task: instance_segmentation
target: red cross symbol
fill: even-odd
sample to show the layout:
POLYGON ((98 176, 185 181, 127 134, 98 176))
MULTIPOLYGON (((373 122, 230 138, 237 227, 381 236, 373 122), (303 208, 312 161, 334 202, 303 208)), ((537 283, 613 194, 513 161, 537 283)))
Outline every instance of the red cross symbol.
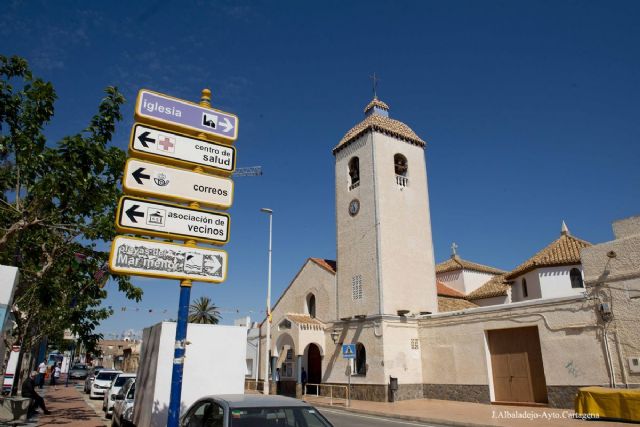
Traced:
POLYGON ((171 138, 164 136, 162 136, 158 141, 159 148, 164 151, 170 151, 172 152, 174 148, 174 142, 172 142, 171 138))

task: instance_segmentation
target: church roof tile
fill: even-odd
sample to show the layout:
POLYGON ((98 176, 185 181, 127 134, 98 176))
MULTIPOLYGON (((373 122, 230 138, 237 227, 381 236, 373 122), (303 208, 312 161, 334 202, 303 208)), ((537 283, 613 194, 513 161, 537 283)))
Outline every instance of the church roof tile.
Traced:
POLYGON ((465 260, 456 255, 447 260, 443 262, 436 265, 436 274, 465 269, 480 272, 492 274, 502 274, 506 273, 505 271, 500 269, 476 263, 465 260))
POLYGON ((502 274, 493 277, 488 281, 477 289, 470 293, 466 298, 471 301, 481 299, 502 296, 506 296, 509 288, 509 283, 505 279, 506 274, 502 274))
POLYGON ((478 307, 478 305, 464 299, 438 296, 438 312, 445 312, 456 311, 478 307))
MULTIPOLYGON (((399 121, 379 114, 374 113, 369 115, 362 121, 349 130, 344 136, 337 146, 333 149, 333 153, 335 154, 350 143, 364 134, 369 131, 378 131, 412 143, 422 147, 426 144, 409 126, 399 121)), ((382 108, 389 108, 381 101, 374 99, 365 110, 366 111, 376 105, 382 108)))
POLYGON ((465 296, 463 293, 455 289, 450 287, 439 281, 436 282, 437 288, 437 294, 438 296, 442 296, 456 298, 464 298, 465 296))
POLYGON ((321 267, 330 272, 334 274, 336 273, 337 267, 336 261, 332 260, 317 258, 308 258, 312 261, 321 267))
POLYGON ((532 257, 517 267, 506 276, 507 281, 513 279, 521 275, 537 268, 576 264, 581 263, 580 254, 581 249, 593 245, 588 242, 570 235, 569 233, 564 231, 559 238, 537 253, 532 257))

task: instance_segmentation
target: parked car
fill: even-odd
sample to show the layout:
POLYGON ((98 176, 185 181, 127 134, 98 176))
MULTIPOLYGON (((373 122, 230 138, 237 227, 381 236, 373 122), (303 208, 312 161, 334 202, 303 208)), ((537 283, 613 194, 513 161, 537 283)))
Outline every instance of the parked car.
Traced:
POLYGON ((119 393, 116 395, 113 409, 112 420, 112 427, 132 427, 133 425, 132 419, 135 394, 135 388, 136 378, 129 378, 122 387, 119 393))
POLYGON ((292 398, 281 396, 247 395, 239 394, 237 395, 220 395, 204 397, 194 403, 185 413, 181 420, 180 427, 210 426, 231 427, 265 427, 288 426, 311 427, 332 427, 332 424, 313 407, 305 402, 292 398))
POLYGON ((91 386, 90 393, 90 399, 98 398, 102 398, 104 394, 111 386, 112 381, 114 380, 116 376, 123 372, 122 371, 116 370, 105 369, 98 372, 91 386))
POLYGON ((97 367, 92 367, 88 372, 84 385, 84 392, 89 395, 91 388, 91 386, 98 372, 105 368, 102 366, 95 366, 97 367))
POLYGON ((85 379, 87 376, 88 372, 88 368, 86 364, 76 364, 71 367, 71 368, 68 375, 70 379, 85 379))
POLYGON ((121 373, 113 380, 111 386, 105 393, 103 399, 103 410, 107 418, 110 418, 112 413, 116 395, 120 392, 121 388, 128 379, 137 377, 135 373, 121 373))

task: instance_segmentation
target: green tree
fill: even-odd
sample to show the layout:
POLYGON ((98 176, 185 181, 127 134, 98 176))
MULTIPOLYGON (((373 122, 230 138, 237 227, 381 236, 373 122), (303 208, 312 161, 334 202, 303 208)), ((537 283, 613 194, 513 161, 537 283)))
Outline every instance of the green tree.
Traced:
MULTIPOLYGON (((20 279, 16 290, 13 309, 17 324, 13 339, 28 349, 46 336, 60 337, 66 328, 77 334, 89 350, 102 337, 94 331, 100 321, 113 313, 110 309, 98 307, 107 294, 103 287, 106 279, 112 277, 105 268, 108 257, 107 244, 116 235, 113 223, 117 201, 121 193, 119 185, 126 156, 122 150, 109 145, 117 122, 122 118, 120 107, 126 101, 114 86, 105 88, 106 94, 86 129, 48 144, 43 127, 53 118, 56 95, 53 85, 33 76, 25 60, 15 56, 10 58, 0 55, 0 263, 20 267, 20 279)), ((130 299, 140 300, 143 291, 131 284, 127 276, 113 276, 120 290, 130 299)))
POLYGON ((194 303, 189 306, 189 314, 188 319, 189 323, 210 324, 218 324, 221 317, 218 307, 214 305, 209 297, 199 297, 194 303))

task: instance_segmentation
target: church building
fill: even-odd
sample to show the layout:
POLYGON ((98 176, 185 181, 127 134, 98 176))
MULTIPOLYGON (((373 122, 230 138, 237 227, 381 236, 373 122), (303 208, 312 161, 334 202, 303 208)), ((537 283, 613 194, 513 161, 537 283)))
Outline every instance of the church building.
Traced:
MULTIPOLYGON (((388 105, 375 97, 364 109, 364 119, 349 130, 333 149, 335 165, 336 223, 337 260, 308 258, 271 309, 271 346, 266 350, 266 319, 260 326, 259 380, 271 376, 271 393, 302 395, 302 369, 306 370, 308 386, 350 384, 351 399, 382 401, 393 399, 436 398, 480 402, 514 402, 571 408, 576 388, 586 385, 609 385, 622 378, 623 371, 628 385, 631 374, 621 353, 634 351, 632 344, 621 342, 607 327, 612 325, 601 307, 614 296, 595 293, 586 287, 580 251, 592 245, 571 235, 563 222, 560 237, 510 272, 461 259, 454 244, 452 258, 436 266, 433 249, 424 140, 403 123, 390 117, 388 105), (355 345, 355 359, 346 359, 341 352, 343 344, 355 345), (264 373, 265 358, 269 358, 269 373, 264 373)), ((624 306, 637 306, 639 301, 621 296, 624 306)))

